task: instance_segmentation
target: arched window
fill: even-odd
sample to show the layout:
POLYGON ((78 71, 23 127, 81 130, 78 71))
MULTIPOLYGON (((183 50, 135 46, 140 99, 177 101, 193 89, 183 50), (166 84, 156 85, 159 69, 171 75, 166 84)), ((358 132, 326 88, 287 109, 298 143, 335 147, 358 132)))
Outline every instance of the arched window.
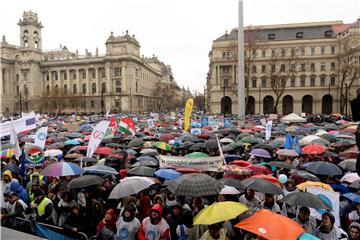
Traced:
POLYGON ((55 85, 55 93, 57 96, 58 92, 58 85, 55 85))
POLYGON ((92 94, 95 94, 96 92, 96 83, 92 83, 92 94))
POLYGON ((73 84, 73 94, 77 94, 77 85, 75 84, 73 84))
MULTIPOLYGON (((115 83, 116 87, 115 89, 116 93, 121 93, 121 81, 119 80, 115 82, 117 83, 116 84, 115 83)), ((136 84, 137 86, 137 83, 136 84)))
POLYGON ((82 93, 85 94, 86 94, 86 85, 84 82, 82 85, 82 93))
POLYGON ((64 95, 67 95, 68 91, 68 87, 66 83, 64 86, 64 95))

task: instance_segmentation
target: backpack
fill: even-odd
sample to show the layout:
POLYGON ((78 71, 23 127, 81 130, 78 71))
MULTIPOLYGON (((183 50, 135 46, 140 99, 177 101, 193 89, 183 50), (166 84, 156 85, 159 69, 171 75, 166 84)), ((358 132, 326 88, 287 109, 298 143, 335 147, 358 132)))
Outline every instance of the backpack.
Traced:
POLYGON ((182 224, 178 226, 180 226, 180 237, 177 239, 182 240, 187 240, 187 237, 185 233, 184 225, 182 224))

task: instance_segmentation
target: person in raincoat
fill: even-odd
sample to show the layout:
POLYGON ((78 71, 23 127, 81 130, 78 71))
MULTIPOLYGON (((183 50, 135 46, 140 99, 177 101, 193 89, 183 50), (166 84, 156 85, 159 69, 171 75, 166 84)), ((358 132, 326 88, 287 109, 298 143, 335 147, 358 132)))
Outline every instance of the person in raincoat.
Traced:
POLYGON ((140 221, 135 217, 136 208, 132 205, 127 205, 124 209, 121 215, 116 223, 116 227, 117 231, 116 233, 117 239, 122 240, 136 240, 136 236, 137 236, 140 225, 140 221))
POLYGON ((208 226, 208 230, 201 236, 200 240, 228 240, 228 238, 226 235, 225 229, 223 228, 221 223, 216 223, 208 226))
POLYGON ((326 212, 322 214, 322 220, 321 224, 314 232, 314 236, 315 236, 323 240, 337 240, 341 238, 341 232, 339 228, 335 225, 335 218, 331 213, 327 212, 326 212))
POLYGON ((151 209, 150 212, 150 216, 145 218, 142 222, 141 227, 140 225, 138 236, 138 240, 168 240, 170 236, 170 228, 168 224, 163 218, 162 213, 163 215, 163 210, 161 206, 159 204, 155 204, 151 209))
POLYGON ((12 174, 10 170, 5 170, 2 177, 2 192, 3 190, 2 194, 6 192, 9 193, 10 191, 10 185, 13 179, 13 178, 12 174))
POLYGON ((10 186, 10 190, 15 192, 17 193, 19 198, 21 199, 28 205, 30 204, 30 200, 28 192, 26 191, 18 181, 19 180, 15 179, 11 182, 10 186))
POLYGON ((356 222, 352 222, 349 227, 348 230, 348 237, 340 239, 343 240, 359 240, 360 238, 360 224, 356 222))
POLYGON ((107 210, 104 217, 99 223, 96 228, 97 233, 98 233, 105 227, 111 231, 111 232, 116 233, 116 224, 117 218, 113 209, 108 209, 110 210, 107 210))
POLYGON ((298 216, 295 218, 293 220, 298 223, 304 228, 306 232, 313 235, 317 225, 316 223, 316 219, 310 216, 310 209, 306 207, 301 207, 299 210, 298 216))

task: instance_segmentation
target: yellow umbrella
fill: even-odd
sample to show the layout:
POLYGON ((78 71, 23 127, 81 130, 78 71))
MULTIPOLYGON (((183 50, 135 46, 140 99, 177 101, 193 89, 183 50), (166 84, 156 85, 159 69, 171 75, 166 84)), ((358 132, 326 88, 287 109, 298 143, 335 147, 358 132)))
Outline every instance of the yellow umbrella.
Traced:
POLYGON ((306 187, 318 187, 328 190, 333 191, 332 187, 329 185, 324 183, 311 181, 307 181, 302 183, 298 185, 297 184, 297 188, 303 191, 304 191, 306 187))
POLYGON ((228 201, 224 201, 226 202, 221 202, 215 203, 206 208, 202 210, 195 216, 194 220, 194 224, 198 224, 209 225, 227 220, 233 219, 235 218, 248 209, 246 205, 236 202, 228 201))

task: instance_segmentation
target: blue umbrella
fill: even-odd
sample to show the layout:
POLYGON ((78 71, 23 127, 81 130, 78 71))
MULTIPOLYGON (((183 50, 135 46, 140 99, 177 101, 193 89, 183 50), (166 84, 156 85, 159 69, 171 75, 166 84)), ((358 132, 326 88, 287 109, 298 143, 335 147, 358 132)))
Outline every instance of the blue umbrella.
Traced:
POLYGON ((348 199, 354 202, 359 203, 360 203, 360 195, 353 193, 348 193, 341 195, 348 199))
POLYGON ((114 168, 106 166, 107 165, 94 165, 92 166, 83 168, 85 172, 100 174, 112 174, 116 175, 119 174, 114 168))
POLYGON ((320 240, 320 239, 308 233, 305 232, 299 236, 298 239, 299 240, 320 240))
POLYGON ((82 131, 89 131, 93 129, 93 127, 89 124, 84 124, 80 126, 79 130, 82 131))
POLYGON ((148 156, 142 156, 137 158, 136 159, 136 160, 141 161, 151 161, 157 163, 158 162, 155 158, 148 156))
POLYGON ((77 132, 72 132, 74 133, 67 134, 66 137, 71 138, 79 138, 83 135, 82 134, 77 132))
POLYGON ((245 159, 241 156, 237 155, 225 155, 225 162, 227 163, 231 162, 235 160, 241 160, 245 159))
POLYGON ((63 143, 66 145, 80 145, 80 142, 76 140, 72 139, 73 140, 68 140, 63 143))
POLYGON ((173 180, 183 175, 179 172, 175 170, 171 169, 160 169, 158 170, 153 174, 159 177, 163 178, 167 180, 173 180))

